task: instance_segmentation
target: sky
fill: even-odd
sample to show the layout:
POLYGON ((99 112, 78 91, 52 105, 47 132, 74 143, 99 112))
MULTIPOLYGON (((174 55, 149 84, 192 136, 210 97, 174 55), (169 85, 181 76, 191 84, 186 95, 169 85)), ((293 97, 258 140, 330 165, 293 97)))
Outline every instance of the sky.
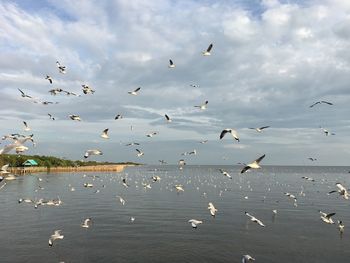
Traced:
MULTIPOLYGON (((34 134, 36 148, 28 144, 28 154, 50 155, 80 160, 87 149, 100 149, 104 155, 89 157, 93 160, 118 162, 127 161, 155 164, 161 159, 173 165, 183 158, 189 164, 222 164, 233 165, 239 162, 247 163, 266 153, 262 164, 277 165, 349 165, 350 149, 350 106, 350 2, 341 0, 295 1, 262 0, 210 1, 188 0, 184 1, 156 0, 70 1, 66 0, 10 1, 2 0, 0 4, 0 135, 12 133, 34 134), (32 100, 21 97, 18 88, 36 99, 58 102, 52 105, 35 104, 32 100), (219 141, 220 132, 227 127, 238 131, 240 142, 227 135, 219 141), (54 87, 77 93, 82 96, 51 95, 48 91, 54 87), (145 156, 137 157, 134 146, 124 146, 130 142, 138 142, 145 156), (94 94, 82 94, 82 84, 88 85, 95 90, 94 94), (66 74, 58 73, 56 60, 67 67, 66 74), (323 104, 310 108, 311 104, 320 100, 331 101, 334 105, 323 104), (201 55, 211 42, 213 46, 210 57, 201 55), (99 134, 108 127, 110 139, 102 139, 99 134), (206 110, 194 108, 206 100, 210 101, 206 110), (83 121, 79 122, 68 119, 70 114, 79 115, 83 121), (260 133, 247 128, 271 126, 260 133), (140 93, 136 97, 127 93, 141 86, 140 93), (33 129, 29 133, 23 130, 23 120, 33 129), (320 126, 336 134, 326 137, 320 126), (151 138, 145 136, 152 131, 158 131, 157 135, 151 138), (196 149, 197 155, 180 155, 196 149), (168 68, 170 58, 176 64, 175 68, 168 68), (47 74, 53 78, 53 85, 44 78, 47 74), (164 114, 169 115, 173 122, 165 122, 164 114), (123 114, 123 119, 113 120, 117 114, 123 114), (55 117, 55 121, 49 120, 48 112, 55 117), (318 158, 316 162, 308 161, 308 157, 318 158), (209 140, 201 145, 201 140, 209 140)), ((2 140, 0 148, 11 142, 2 140)))

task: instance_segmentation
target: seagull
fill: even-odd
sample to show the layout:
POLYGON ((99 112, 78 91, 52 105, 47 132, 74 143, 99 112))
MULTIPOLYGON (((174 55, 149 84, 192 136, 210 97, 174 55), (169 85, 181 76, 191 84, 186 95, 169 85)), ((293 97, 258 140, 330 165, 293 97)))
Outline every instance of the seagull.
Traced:
POLYGON ((172 122, 172 121, 168 115, 166 113, 165 116, 166 120, 168 123, 172 122))
POLYGON ((193 219, 191 219, 187 222, 191 223, 191 226, 196 229, 198 227, 196 226, 203 223, 203 221, 194 219, 193 219))
POLYGON ((199 85, 194 84, 190 84, 190 86, 195 88, 199 88, 199 85))
POLYGON ((277 210, 275 209, 271 211, 274 213, 272 214, 276 215, 277 214, 277 210))
POLYGON ((180 159, 182 160, 179 160, 178 164, 181 166, 186 165, 186 163, 184 159, 180 159))
POLYGON ((109 139, 108 132, 109 129, 107 128, 106 130, 105 128, 100 136, 105 139, 109 139))
POLYGON ((130 220, 132 223, 135 221, 135 217, 131 217, 130 220))
POLYGON ((214 218, 215 216, 217 211, 218 211, 213 204, 214 203, 209 202, 208 204, 208 208, 210 212, 210 213, 214 218))
POLYGON ((30 131, 31 129, 25 121, 23 121, 24 126, 25 126, 24 130, 26 131, 30 131))
POLYGON ((144 154, 141 150, 137 149, 135 150, 138 152, 137 155, 139 157, 143 156, 144 154))
POLYGON ((153 137, 153 136, 158 134, 159 133, 155 131, 153 132, 152 132, 146 135, 148 137, 153 137))
POLYGON ((170 58, 169 60, 169 66, 167 67, 171 68, 175 68, 176 67, 172 60, 170 58))
POLYGON ((9 164, 7 164, 3 165, 0 169, 0 174, 2 175, 11 173, 7 171, 7 170, 9 166, 9 164))
POLYGON ((132 95, 136 95, 134 96, 138 95, 139 90, 140 92, 141 87, 139 87, 133 91, 129 91, 128 94, 132 95))
POLYGON ((328 194, 334 193, 337 192, 345 199, 348 200, 350 195, 346 188, 340 183, 336 183, 336 185, 338 189, 339 190, 334 190, 329 192, 328 194))
POLYGON ((158 176, 152 176, 152 178, 153 182, 157 182, 158 180, 158 182, 162 179, 158 176))
POLYGON ((51 247, 53 246, 53 242, 57 239, 63 239, 64 237, 65 236, 61 235, 61 230, 55 230, 53 235, 51 235, 49 240, 48 243, 49 241, 49 246, 51 247))
POLYGON ((283 194, 292 199, 294 199, 295 203, 297 200, 296 196, 290 193, 286 192, 283 194))
POLYGON ((71 120, 81 121, 81 119, 79 115, 69 115, 69 116, 71 120))
POLYGON ((208 142, 208 140, 203 140, 198 143, 204 144, 208 142))
POLYGON ((32 97, 26 94, 20 89, 19 88, 17 89, 21 92, 21 96, 25 98, 27 97, 28 98, 32 98, 32 97))
POLYGON ((26 136, 22 139, 17 139, 11 144, 5 146, 4 148, 0 149, 0 154, 5 154, 9 152, 14 149, 17 153, 22 152, 29 149, 27 147, 23 145, 26 141, 31 140, 33 143, 34 145, 33 135, 29 135, 31 136, 26 136))
POLYGON ((91 150, 87 150, 84 155, 84 158, 87 158, 92 155, 103 155, 102 151, 101 151, 97 149, 93 149, 91 150))
POLYGON ((129 186, 126 181, 126 178, 123 178, 122 181, 122 185, 127 188, 129 187, 129 186))
POLYGON ((318 104, 322 104, 333 105, 333 103, 325 101, 318 101, 313 104, 309 106, 311 108, 317 105, 318 104))
POLYGON ((208 101, 208 100, 203 103, 205 104, 194 106, 194 107, 198 108, 202 110, 203 110, 207 109, 208 101))
POLYGON ((255 258, 254 258, 247 254, 248 255, 243 255, 242 259, 242 263, 245 263, 249 261, 255 261, 255 258))
POLYGON ((55 120, 54 116, 53 118, 52 116, 49 112, 48 114, 49 118, 53 120, 55 120))
POLYGON ((115 120, 122 119, 124 117, 120 114, 119 114, 117 115, 116 115, 115 119, 114 117, 115 120))
POLYGON ((206 50, 202 52, 203 56, 209 56, 212 54, 210 53, 213 46, 212 42, 208 47, 207 50, 206 50))
POLYGON ((165 165, 163 164, 167 164, 167 162, 163 160, 159 160, 160 164, 165 165))
POLYGON ((88 219, 85 219, 81 225, 81 227, 85 228, 89 228, 91 226, 92 220, 91 218, 86 218, 88 219))
POLYGON ((124 206, 126 202, 121 196, 117 196, 115 197, 119 198, 120 203, 124 206))
POLYGON ((152 188, 150 184, 144 183, 142 183, 142 184, 145 190, 146 189, 151 189, 152 188))
POLYGON ((301 178, 306 180, 309 181, 315 182, 315 180, 313 178, 305 176, 302 176, 301 178))
POLYGON ((335 215, 337 213, 331 213, 327 214, 319 210, 319 213, 322 215, 320 216, 322 221, 328 224, 334 224, 334 222, 331 217, 335 215))
POLYGON ((226 171, 222 169, 219 169, 219 170, 222 174, 230 179, 232 179, 232 176, 226 171))
POLYGON ((53 83, 53 79, 48 75, 44 78, 47 79, 50 83, 51 85, 53 83))
POLYGON ((229 128, 222 130, 222 131, 220 135, 220 139, 221 139, 228 133, 230 133, 233 137, 235 140, 239 142, 240 140, 237 133, 234 129, 230 129, 229 128))
POLYGON ((245 172, 250 169, 257 169, 261 168, 259 164, 261 161, 265 156, 265 154, 263 155, 251 163, 247 165, 241 170, 241 174, 245 172))
POLYGON ((327 129, 320 127, 322 129, 326 136, 331 135, 335 135, 335 133, 332 133, 327 130, 327 129))
POLYGON ((92 94, 96 91, 94 90, 92 90, 88 85, 82 84, 84 85, 80 85, 84 88, 82 89, 84 94, 92 94))
POLYGON ((176 185, 174 186, 177 192, 184 192, 183 186, 181 185, 176 185))
POLYGON ((271 127, 269 126, 262 126, 264 127, 250 128, 248 129, 253 129, 257 131, 258 132, 262 132, 262 130, 271 127))
POLYGON ((128 143, 124 146, 130 146, 137 145, 141 145, 139 143, 135 142, 130 142, 132 143, 128 143))
POLYGON ((56 63, 56 64, 60 73, 65 74, 66 72, 66 67, 61 65, 57 60, 56 63))
POLYGON ((85 183, 83 184, 85 188, 92 188, 93 186, 93 184, 89 183, 85 183))
POLYGON ((308 157, 308 160, 313 161, 311 162, 316 161, 318 160, 316 158, 308 157))
POLYGON ((344 230, 345 226, 341 220, 336 221, 338 222, 338 229, 341 234, 345 231, 344 230))
POLYGON ((265 226, 262 222, 262 221, 251 215, 247 212, 244 213, 249 217, 250 217, 250 219, 251 221, 256 223, 263 227, 265 227, 265 226))

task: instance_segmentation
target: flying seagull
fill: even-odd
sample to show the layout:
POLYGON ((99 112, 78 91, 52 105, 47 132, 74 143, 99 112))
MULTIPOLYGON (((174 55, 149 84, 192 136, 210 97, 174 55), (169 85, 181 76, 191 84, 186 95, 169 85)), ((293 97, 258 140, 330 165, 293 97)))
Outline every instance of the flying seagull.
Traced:
POLYGON ((143 156, 144 154, 141 150, 137 149, 135 150, 138 152, 137 155, 139 157, 143 156))
POLYGON ((31 129, 25 121, 23 121, 24 127, 25 125, 24 130, 26 131, 30 131, 31 129))
POLYGON ((328 224, 334 224, 334 222, 331 217, 335 215, 337 213, 331 213, 327 214, 319 210, 319 213, 322 215, 320 216, 322 221, 328 224))
POLYGON ((57 61, 56 60, 56 64, 60 73, 65 74, 66 72, 66 67, 62 65, 57 61))
POLYGON ((54 246, 53 245, 53 242, 57 239, 63 239, 64 237, 65 236, 61 235, 61 230, 55 230, 53 235, 51 235, 48 242, 50 247, 54 246))
POLYGON ((20 89, 18 87, 18 89, 20 92, 22 97, 27 98, 25 97, 29 98, 33 98, 32 97, 26 94, 20 89))
POLYGON ((203 223, 203 221, 194 219, 191 219, 187 222, 191 223, 191 226, 196 229, 198 225, 203 223))
POLYGON ((126 188, 130 187, 129 186, 126 181, 126 178, 123 178, 122 181, 122 185, 126 188))
POLYGON ((115 197, 119 198, 120 203, 124 206, 126 202, 121 196, 117 196, 115 197))
POLYGON ((219 169, 219 170, 222 174, 230 179, 232 179, 232 176, 226 171, 222 169, 219 169))
POLYGON ((51 78, 52 77, 48 75, 44 78, 50 82, 51 85, 53 83, 53 79, 51 78))
POLYGON ((248 255, 243 255, 242 259, 242 263, 245 263, 249 261, 255 261, 255 258, 254 258, 247 254, 248 255))
POLYGON ((134 96, 138 95, 139 90, 140 92, 141 87, 139 87, 133 91, 129 91, 128 94, 132 95, 136 95, 134 96))
POLYGON ((84 88, 82 90, 84 94, 91 94, 95 93, 95 90, 91 89, 88 85, 82 84, 84 85, 80 85, 84 88))
POLYGON ((320 127, 322 129, 326 136, 333 135, 335 135, 335 133, 331 133, 331 132, 324 128, 320 127))
POLYGON ((319 104, 320 104, 335 105, 333 103, 325 101, 318 101, 309 106, 311 108, 319 104))
POLYGON ((203 56, 209 56, 212 54, 210 53, 213 46, 213 44, 211 43, 206 50, 202 52, 203 56))
POLYGON ((91 149, 93 150, 87 150, 84 155, 84 158, 87 158, 92 155, 101 155, 103 154, 102 151, 95 149, 91 149))
POLYGON ((190 86, 195 88, 199 88, 199 85, 195 84, 190 84, 190 86))
POLYGON ((108 132, 109 129, 107 128, 106 130, 105 128, 100 136, 105 139, 109 139, 108 132))
POLYGON ((89 228, 91 226, 92 220, 91 218, 86 218, 88 219, 85 219, 81 225, 81 227, 85 228, 89 228))
POLYGON ((245 172, 250 169, 258 169, 262 167, 259 164, 261 161, 265 156, 265 154, 263 155, 251 163, 246 165, 241 171, 241 174, 245 172))
POLYGON ((318 160, 316 158, 308 157, 308 160, 313 161, 311 162, 316 161, 318 160))
POLYGON ((208 101, 209 100, 205 101, 202 105, 197 105, 193 107, 195 107, 200 109, 203 110, 207 109, 208 101))
POLYGON ((228 133, 230 133, 233 137, 235 140, 239 142, 240 140, 237 133, 234 129, 230 129, 229 128, 222 130, 222 131, 220 135, 220 139, 221 139, 228 133))
POLYGON ((139 143, 135 142, 130 142, 132 143, 128 143, 124 146, 130 146, 137 145, 141 145, 139 143))
POLYGON ((210 212, 210 213, 214 218, 215 216, 217 211, 218 211, 213 204, 214 203, 209 202, 208 204, 208 208, 210 212))
POLYGON ((146 135, 148 137, 153 137, 153 136, 158 134, 159 133, 155 131, 153 132, 152 132, 146 135))
POLYGON ((166 120, 168 123, 172 122, 172 121, 168 115, 166 113, 165 116, 166 120))
POLYGON ((262 126, 264 127, 250 128, 248 129, 253 129, 257 131, 258 132, 262 132, 262 130, 271 127, 269 126, 262 126))
POLYGON ((184 192, 183 186, 181 185, 176 185, 174 186, 177 192, 184 192))
POLYGON ((204 144, 208 142, 208 140, 203 140, 198 143, 204 144))
POLYGON ((345 226, 341 220, 336 221, 338 222, 338 229, 341 234, 345 231, 344 230, 345 226))
POLYGON ((72 120, 81 121, 81 119, 79 115, 69 115, 69 118, 72 120))
POLYGON ((170 58, 169 60, 169 66, 167 67, 171 68, 175 68, 176 67, 172 60, 170 58))
POLYGON ((262 222, 262 221, 251 215, 247 212, 244 213, 249 217, 251 221, 256 223, 263 227, 265 227, 265 226, 262 222))
POLYGON ((48 115, 51 120, 55 120, 55 119, 49 112, 48 115))
POLYGON ((336 185, 338 189, 339 190, 334 190, 329 192, 328 194, 329 194, 333 193, 338 192, 340 196, 341 196, 345 199, 348 200, 350 195, 347 189, 340 183, 336 183, 336 185))
POLYGON ((122 119, 123 117, 121 114, 117 114, 115 118, 115 120, 122 119))

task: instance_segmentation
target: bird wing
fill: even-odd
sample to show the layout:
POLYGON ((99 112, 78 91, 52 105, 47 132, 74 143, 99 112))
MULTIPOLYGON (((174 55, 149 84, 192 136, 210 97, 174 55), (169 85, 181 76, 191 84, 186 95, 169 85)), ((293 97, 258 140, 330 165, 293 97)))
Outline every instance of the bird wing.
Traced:
POLYGON ((7 172, 7 170, 9 166, 9 164, 5 164, 7 165, 3 165, 1 168, 2 173, 3 172, 7 172))
POLYGON ((315 103, 309 106, 311 108, 318 104, 320 104, 320 102, 315 102, 315 103))
POLYGON ((259 164, 262 159, 264 159, 265 155, 266 154, 263 155, 257 159, 254 161, 259 164))
POLYGON ((325 216, 325 217, 329 219, 330 218, 336 214, 337 213, 330 213, 325 216))
POLYGON ((260 127, 260 131, 261 130, 271 127, 269 126, 262 126, 264 127, 260 127))
POLYGON ((169 58, 170 65, 173 65, 173 61, 170 59, 169 58))
POLYGON ((168 120, 170 120, 169 116, 166 114, 165 113, 165 118, 168 120))
POLYGON ((321 103, 324 103, 329 105, 333 105, 333 103, 325 101, 321 101, 321 103))
POLYGON ((25 94, 22 90, 18 88, 19 92, 20 91, 22 95, 26 95, 25 94))
POLYGON ((245 166, 241 171, 240 173, 243 174, 244 173, 252 167, 249 166, 245 166))
POLYGON ((104 130, 103 133, 107 134, 107 133, 109 129, 108 128, 104 130))
POLYGON ((138 87, 138 88, 134 90, 134 92, 138 92, 141 88, 142 87, 138 87))
POLYGON ((136 149, 137 152, 141 154, 141 151, 138 149, 136 149))
POLYGON ((210 52, 213 46, 212 42, 207 49, 207 52, 210 52))
POLYGON ((228 131, 229 133, 229 130, 225 129, 221 132, 220 136, 220 140, 221 139, 225 136, 228 131))
POLYGON ((336 185, 340 191, 346 191, 346 188, 342 185, 340 183, 336 183, 336 185))

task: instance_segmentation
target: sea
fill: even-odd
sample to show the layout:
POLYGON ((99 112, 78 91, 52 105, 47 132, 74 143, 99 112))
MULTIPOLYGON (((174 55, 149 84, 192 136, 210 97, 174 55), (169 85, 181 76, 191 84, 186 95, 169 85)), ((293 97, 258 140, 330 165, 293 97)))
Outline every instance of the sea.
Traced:
POLYGON ((241 166, 184 166, 182 170, 176 165, 150 166, 146 165, 125 168, 123 172, 40 173, 18 177, 15 181, 7 181, 0 194, 0 262, 153 262, 199 262, 242 262, 242 256, 248 254, 258 262, 311 263, 350 262, 350 200, 346 200, 337 193, 327 194, 336 188, 336 182, 350 188, 350 167, 336 167, 267 166, 240 175, 241 166), (35 209, 35 203, 18 202, 19 199, 50 200, 59 198, 62 202, 59 206, 39 205, 35 209), (337 213, 332 217, 335 224, 326 224, 320 218, 320 210, 326 213, 337 213), (48 244, 48 240, 55 230, 61 230, 63 240, 55 240, 52 248, 48 244), (245 211, 261 220, 266 226, 262 227, 248 219, 245 211), (214 218, 207 209, 209 201, 218 209, 214 218), (85 218, 92 218, 90 228, 80 227, 85 218), (192 228, 189 219, 202 220, 197 228, 192 228), (338 229, 338 219, 344 223, 345 227, 342 235, 338 229), (225 169, 233 179, 223 176, 219 169, 225 169), (183 185, 184 192, 177 192, 174 185, 183 185), (285 193, 294 194, 297 201, 285 195, 285 193), (153 182, 152 176, 159 176, 160 180, 153 182), (126 200, 124 205, 119 201, 119 196, 126 200), (125 177, 128 188, 122 185, 125 177), (306 180, 301 177, 309 177, 315 181, 306 180), (83 187, 87 183, 93 187, 83 187))

